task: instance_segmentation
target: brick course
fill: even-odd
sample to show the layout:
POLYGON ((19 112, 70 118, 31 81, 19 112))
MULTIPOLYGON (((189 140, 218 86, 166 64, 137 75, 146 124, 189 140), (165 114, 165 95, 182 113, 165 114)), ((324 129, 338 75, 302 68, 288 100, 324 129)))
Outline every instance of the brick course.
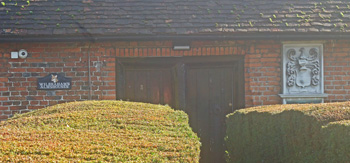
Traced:
MULTIPOLYGON (((245 99, 246 107, 261 105, 280 104, 282 101, 278 94, 282 93, 281 86, 282 75, 281 68, 281 55, 282 45, 281 41, 263 40, 261 41, 195 41, 191 43, 191 49, 187 51, 174 51, 172 48, 172 41, 117 42, 83 43, 4 43, 0 44, 0 89, 0 120, 6 119, 17 113, 24 113, 29 111, 64 102, 83 100, 88 100, 89 91, 93 100, 116 100, 115 61, 115 57, 145 57, 164 56, 168 57, 175 56, 245 55, 245 99), (62 73, 67 77, 72 78, 72 90, 36 90, 37 78, 48 75, 50 73, 62 73), (10 59, 10 55, 11 51, 17 51, 20 49, 26 49, 29 53, 28 59, 10 59), (90 55, 91 92, 89 90, 88 75, 88 55, 90 55)), ((330 40, 325 42, 324 47, 324 62, 325 92, 330 96, 324 100, 327 102, 345 101, 350 99, 350 63, 350 41, 344 40, 330 40)))

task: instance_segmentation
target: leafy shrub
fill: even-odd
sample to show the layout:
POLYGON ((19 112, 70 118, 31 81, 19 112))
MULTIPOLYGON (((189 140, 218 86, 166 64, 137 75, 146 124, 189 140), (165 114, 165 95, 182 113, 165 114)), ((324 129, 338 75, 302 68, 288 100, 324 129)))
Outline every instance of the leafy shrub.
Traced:
POLYGON ((322 162, 349 162, 350 158, 350 121, 348 120, 344 120, 342 121, 332 122, 322 128, 323 132, 322 131, 324 138, 324 151, 325 151, 321 158, 322 162))
POLYGON ((101 161, 112 162, 198 162, 199 158, 199 151, 200 143, 198 138, 192 131, 188 124, 188 117, 183 111, 175 111, 167 106, 131 102, 111 101, 86 101, 62 104, 20 115, 18 115, 11 119, 0 123, 0 162, 4 162, 8 161, 13 162, 50 162, 63 161, 67 162, 90 161, 97 162, 101 161))
POLYGON ((350 160, 350 149, 342 150, 350 146, 350 141, 345 135, 350 134, 349 121, 341 121, 350 119, 350 102, 344 103, 309 104, 297 105, 284 105, 262 106, 238 110, 227 116, 227 132, 226 141, 228 158, 229 162, 315 162, 344 162, 344 160, 350 160))

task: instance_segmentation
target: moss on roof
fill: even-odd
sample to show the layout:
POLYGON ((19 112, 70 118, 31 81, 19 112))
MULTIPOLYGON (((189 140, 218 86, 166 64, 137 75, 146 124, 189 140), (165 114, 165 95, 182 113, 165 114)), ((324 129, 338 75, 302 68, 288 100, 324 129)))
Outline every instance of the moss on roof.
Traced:
POLYGON ((98 35, 142 35, 177 34, 248 33, 268 32, 289 33, 302 33, 306 32, 315 33, 328 33, 332 32, 341 33, 350 31, 350 2, 346 0, 282 0, 234 0, 207 1, 189 0, 185 1, 169 0, 160 2, 155 0, 145 1, 138 1, 134 0, 128 1, 117 0, 113 1, 107 0, 85 0, 81 1, 71 0, 45 0, 25 1, 3 0, 0 6, 0 35, 41 35, 45 36, 50 35, 79 35, 88 33, 98 35))

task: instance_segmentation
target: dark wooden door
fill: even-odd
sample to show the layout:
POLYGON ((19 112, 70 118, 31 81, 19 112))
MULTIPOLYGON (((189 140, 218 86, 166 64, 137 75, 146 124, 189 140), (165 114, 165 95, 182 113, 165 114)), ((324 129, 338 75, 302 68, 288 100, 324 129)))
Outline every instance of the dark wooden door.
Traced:
POLYGON ((125 100, 150 103, 157 104, 167 104, 171 106, 173 105, 173 101, 174 95, 172 74, 170 69, 150 69, 145 68, 141 69, 126 69, 125 72, 125 100))
POLYGON ((225 162, 224 155, 225 148, 224 143, 225 129, 225 116, 229 113, 238 108, 239 95, 238 90, 239 82, 238 77, 241 77, 236 67, 234 66, 217 66, 213 65, 208 67, 199 66, 189 67, 186 73, 186 111, 189 115, 190 125, 200 138, 202 143, 201 152, 201 158, 200 162, 203 163, 207 162, 210 163, 219 162, 217 163, 225 162))

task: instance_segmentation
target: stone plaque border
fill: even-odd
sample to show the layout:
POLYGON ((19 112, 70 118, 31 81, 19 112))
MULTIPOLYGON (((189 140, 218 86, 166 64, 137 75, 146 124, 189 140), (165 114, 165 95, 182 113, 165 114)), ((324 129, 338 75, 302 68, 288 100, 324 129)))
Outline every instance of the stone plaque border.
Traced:
POLYGON ((318 42, 313 43, 311 42, 284 42, 282 52, 282 89, 283 93, 279 95, 283 100, 283 104, 296 103, 314 103, 316 102, 323 103, 325 98, 329 96, 324 93, 324 76, 323 72, 324 68, 323 61, 323 44, 318 42), (302 68, 307 69, 307 73, 297 70, 302 68), (302 77, 302 73, 307 74, 302 77), (302 67, 306 65, 308 68, 302 67), (308 84, 303 84, 306 82, 308 84))

